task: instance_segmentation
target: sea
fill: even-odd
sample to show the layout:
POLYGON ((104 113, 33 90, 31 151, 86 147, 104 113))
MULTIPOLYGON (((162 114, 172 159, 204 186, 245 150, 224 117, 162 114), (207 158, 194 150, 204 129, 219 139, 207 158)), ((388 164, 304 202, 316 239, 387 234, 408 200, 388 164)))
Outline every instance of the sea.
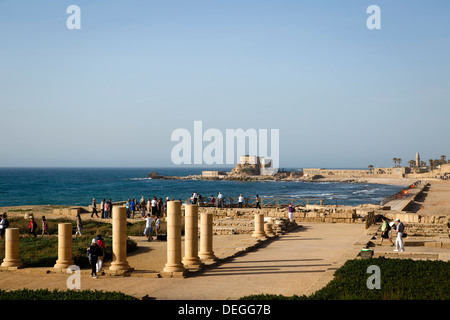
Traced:
MULTIPOLYGON (((402 186, 362 183, 316 182, 286 181, 230 181, 216 180, 210 181, 193 179, 185 180, 171 180, 151 179, 147 177, 149 173, 156 172, 160 175, 175 176, 200 175, 203 169, 197 168, 169 167, 171 168, 0 168, 0 206, 43 205, 89 206, 95 197, 99 203, 102 199, 112 199, 112 202, 153 197, 161 198, 180 199, 185 203, 195 191, 207 199, 220 192, 226 197, 237 197, 242 193, 244 197, 253 198, 257 195, 263 198, 273 198, 277 197, 303 199, 324 199, 325 204, 347 205, 356 206, 360 204, 378 204, 384 199, 402 190, 402 186)), ((221 169, 213 169, 229 171, 229 168, 221 169)))

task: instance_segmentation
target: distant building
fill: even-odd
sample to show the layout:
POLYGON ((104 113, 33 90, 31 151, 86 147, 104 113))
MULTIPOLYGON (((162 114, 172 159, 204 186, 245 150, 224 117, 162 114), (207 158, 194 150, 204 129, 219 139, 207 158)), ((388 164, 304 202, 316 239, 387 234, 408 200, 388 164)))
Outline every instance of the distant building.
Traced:
POLYGON ((303 169, 303 176, 310 178, 315 176, 330 177, 341 177, 352 178, 375 177, 396 177, 400 178, 404 176, 409 168, 401 167, 397 167, 395 168, 373 168, 372 170, 366 169, 362 170, 342 169, 329 169, 309 168, 303 169))
POLYGON ((273 164, 272 159, 268 158, 250 155, 244 155, 240 157, 240 162, 236 166, 230 173, 230 175, 243 175, 241 174, 250 175, 270 175, 274 174, 278 172, 278 168, 273 168, 273 164))
POLYGON ((202 177, 207 178, 222 178, 226 176, 228 174, 224 171, 202 171, 202 177))

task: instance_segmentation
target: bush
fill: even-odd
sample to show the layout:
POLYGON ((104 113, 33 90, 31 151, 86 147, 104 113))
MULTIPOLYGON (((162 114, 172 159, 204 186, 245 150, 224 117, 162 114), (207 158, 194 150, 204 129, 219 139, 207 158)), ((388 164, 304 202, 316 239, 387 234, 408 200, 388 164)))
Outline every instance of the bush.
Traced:
POLYGON ((0 300, 137 300, 137 298, 130 296, 120 292, 107 292, 95 290, 94 291, 88 290, 79 291, 75 290, 60 291, 55 289, 56 290, 51 291, 47 289, 30 290, 28 289, 23 289, 19 290, 10 291, 0 290, 0 300))
POLYGON ((309 296, 298 296, 286 297, 279 295, 254 295, 241 298, 245 300, 284 300, 288 299, 303 300, 450 300, 450 262, 446 261, 441 261, 421 260, 417 261, 409 259, 389 259, 381 257, 374 259, 359 259, 349 260, 340 268, 334 274, 335 278, 320 290, 309 296), (367 272, 367 268, 371 265, 375 265, 379 267, 381 271, 381 289, 371 289, 367 288, 367 280, 371 274, 367 272))

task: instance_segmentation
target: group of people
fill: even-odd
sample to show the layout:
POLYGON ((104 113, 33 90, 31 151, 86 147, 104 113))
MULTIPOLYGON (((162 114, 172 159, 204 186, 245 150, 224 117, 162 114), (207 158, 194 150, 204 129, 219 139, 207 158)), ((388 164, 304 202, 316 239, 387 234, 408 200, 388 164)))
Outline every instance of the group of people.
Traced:
POLYGON ((91 275, 93 278, 97 278, 97 272, 101 271, 103 266, 103 262, 105 255, 106 244, 104 239, 99 234, 96 238, 92 239, 91 245, 87 248, 87 255, 89 259, 89 261, 91 265, 91 275))
POLYGON ((160 217, 155 215, 151 215, 150 213, 147 213, 144 218, 145 222, 146 220, 146 225, 144 230, 144 234, 146 237, 148 242, 152 241, 153 237, 152 234, 154 229, 157 237, 160 229, 161 228, 161 224, 160 217))
MULTIPOLYGON (((103 199, 100 204, 100 217, 104 219, 107 218, 111 218, 112 216, 112 203, 111 199, 107 200, 103 199)), ((91 218, 93 218, 94 214, 98 217, 99 217, 97 207, 97 202, 95 198, 93 198, 92 205, 92 209, 91 218)))
MULTIPOLYGON (((166 209, 167 205, 167 201, 169 201, 169 197, 167 197, 165 203, 162 198, 158 198, 155 196, 146 200, 143 195, 139 202, 137 199, 128 199, 125 204, 126 209, 127 213, 127 218, 134 218, 135 213, 140 212, 142 217, 145 217, 147 212, 159 217, 163 214, 166 209)), ((97 202, 95 198, 93 198, 92 205, 92 209, 91 218, 95 217, 94 216, 103 218, 104 219, 108 218, 112 218, 112 209, 113 205, 110 198, 109 200, 103 199, 100 204, 100 217, 97 209, 97 202)))
MULTIPOLYGON (((218 191, 217 198, 213 197, 215 196, 211 194, 210 203, 212 207, 224 208, 225 204, 224 197, 222 193, 218 191), (217 203, 216 205, 216 201, 217 199, 217 203)), ((243 208, 244 202, 245 200, 243 194, 240 194, 238 198, 238 206, 239 208, 243 208)), ((256 194, 255 203, 255 208, 260 209, 261 209, 261 199, 258 194, 257 196, 256 194)), ((195 199, 194 195, 196 194, 194 192, 193 194, 193 199, 195 199)), ((192 201, 193 204, 198 203, 193 201, 192 201)))
POLYGON ((382 221, 383 221, 381 229, 382 234, 381 235, 381 240, 379 244, 381 246, 383 242, 384 238, 385 239, 389 240, 391 244, 395 247, 394 251, 397 252, 399 251, 402 252, 404 251, 404 247, 403 238, 407 235, 404 231, 405 228, 403 223, 398 218, 393 222, 389 223, 386 217, 382 217, 382 221), (390 238, 392 231, 393 231, 397 232, 397 236, 395 240, 395 245, 391 238, 390 238))
MULTIPOLYGON (((29 228, 29 234, 35 238, 37 237, 36 230, 37 232, 38 225, 33 215, 30 215, 29 228)), ((48 223, 45 216, 42 216, 41 221, 41 225, 42 231, 41 236, 45 236, 44 235, 46 232, 49 236, 50 234, 48 224, 48 223)))
POLYGON ((141 215, 144 219, 146 216, 146 211, 153 216, 161 217, 167 206, 167 202, 169 199, 167 196, 165 203, 162 198, 158 199, 155 195, 153 198, 150 198, 146 201, 143 195, 139 202, 135 199, 128 199, 126 203, 127 217, 130 218, 134 218, 135 212, 141 212, 141 215))

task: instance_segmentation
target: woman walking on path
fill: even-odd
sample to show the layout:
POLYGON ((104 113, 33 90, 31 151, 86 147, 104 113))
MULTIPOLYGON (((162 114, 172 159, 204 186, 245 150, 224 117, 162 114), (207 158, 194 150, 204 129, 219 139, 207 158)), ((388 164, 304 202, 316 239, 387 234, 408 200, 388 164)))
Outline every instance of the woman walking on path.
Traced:
POLYGON ((105 201, 104 208, 104 214, 102 218, 108 218, 109 211, 110 207, 110 203, 107 201, 106 203, 105 201))
POLYGON ((50 234, 48 230, 48 224, 46 220, 45 216, 42 216, 42 232, 41 236, 45 236, 44 235, 46 232, 49 236, 50 234))
POLYGON ((83 226, 80 214, 79 212, 76 217, 77 221, 77 226, 75 236, 79 235, 81 238, 82 234, 83 226))
POLYGON ((388 222, 387 221, 386 217, 382 217, 382 222, 383 220, 381 231, 382 232, 381 236, 381 240, 379 246, 381 246, 383 242, 384 239, 388 239, 391 243, 393 247, 394 245, 394 244, 392 240, 390 238, 390 232, 391 228, 388 222))
POLYGON ((31 216, 29 226, 29 231, 30 235, 33 235, 35 239, 36 238, 36 234, 37 224, 35 221, 33 216, 31 216))

